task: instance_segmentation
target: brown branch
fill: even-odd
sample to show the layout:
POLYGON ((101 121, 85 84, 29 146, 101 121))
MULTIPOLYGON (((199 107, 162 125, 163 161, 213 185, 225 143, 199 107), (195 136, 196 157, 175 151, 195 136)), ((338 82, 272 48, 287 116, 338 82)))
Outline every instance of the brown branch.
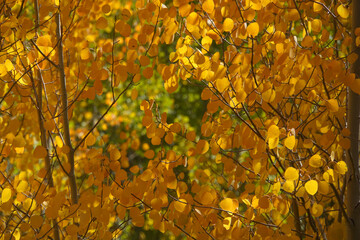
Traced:
MULTIPOLYGON (((46 151, 46 155, 44 159, 46 172, 47 172, 47 176, 49 187, 54 188, 54 183, 52 175, 51 164, 51 160, 49 151, 46 131, 44 125, 44 120, 42 116, 42 88, 43 80, 41 70, 39 67, 37 71, 38 79, 38 89, 36 93, 35 85, 34 80, 31 76, 31 79, 36 100, 38 119, 40 131, 41 143, 43 147, 44 147, 46 151)), ((36 28, 35 35, 36 39, 38 35, 39 19, 39 5, 38 0, 34 0, 35 18, 35 26, 36 28)), ((60 234, 59 229, 56 218, 52 220, 54 230, 54 236, 55 240, 60 240, 60 234)), ((22 11, 20 9, 18 17, 22 11)), ((23 0, 21 8, 24 2, 23 0)))
POLYGON ((66 80, 64 68, 64 56, 63 51, 62 34, 62 30, 60 13, 60 9, 56 14, 56 33, 58 41, 58 50, 59 66, 60 76, 61 92, 61 96, 62 108, 66 110, 63 113, 63 124, 65 143, 69 150, 67 154, 68 159, 70 166, 69 178, 71 193, 71 200, 72 204, 78 204, 78 193, 77 189, 75 171, 74 150, 72 146, 70 135, 69 122, 69 118, 67 109, 68 107, 68 103, 66 85, 66 80))

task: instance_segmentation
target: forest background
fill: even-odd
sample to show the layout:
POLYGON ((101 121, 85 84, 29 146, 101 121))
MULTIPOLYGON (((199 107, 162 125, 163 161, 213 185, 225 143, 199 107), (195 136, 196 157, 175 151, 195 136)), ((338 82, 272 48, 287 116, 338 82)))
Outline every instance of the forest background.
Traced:
POLYGON ((1 187, 0 239, 283 239, 356 239, 360 234, 358 149, 360 80, 356 46, 360 44, 360 1, 296 0, 205 0, 201 1, 179 0, 170 1, 52 0, 3 0, 0 4, 0 178, 1 187))

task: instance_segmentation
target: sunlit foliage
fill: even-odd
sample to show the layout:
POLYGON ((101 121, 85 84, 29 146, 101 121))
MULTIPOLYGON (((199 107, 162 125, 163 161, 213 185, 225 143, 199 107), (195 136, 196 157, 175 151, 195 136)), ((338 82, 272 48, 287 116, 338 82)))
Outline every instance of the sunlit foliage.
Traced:
MULTIPOLYGON (((344 203, 345 189, 344 179, 348 169, 344 159, 350 143, 346 112, 348 87, 360 94, 360 81, 350 71, 350 65, 358 58, 351 50, 352 42, 350 20, 351 5, 347 1, 309 0, 207 0, 199 1, 181 0, 167 1, 73 0, 4 0, 0 5, 0 178, 1 187, 0 239, 159 239, 288 239, 344 239, 344 225, 349 221, 344 203)), ((360 37, 356 37, 356 44, 360 44, 360 37)))

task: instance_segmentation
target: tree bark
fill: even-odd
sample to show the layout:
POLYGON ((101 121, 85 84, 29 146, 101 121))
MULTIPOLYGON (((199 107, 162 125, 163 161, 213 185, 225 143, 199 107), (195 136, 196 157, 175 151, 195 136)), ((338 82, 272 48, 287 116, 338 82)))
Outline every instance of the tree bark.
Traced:
MULTIPOLYGON (((42 146, 46 149, 46 155, 44 159, 45 163, 45 168, 47 172, 47 180, 50 188, 54 188, 54 183, 52 175, 51 163, 51 159, 49 153, 48 145, 47 136, 46 130, 44 126, 44 122, 42 116, 42 85, 43 83, 41 70, 39 68, 37 71, 38 87, 38 91, 36 92, 35 84, 33 81, 34 87, 34 93, 36 98, 37 110, 39 125, 41 141, 42 146)), ((35 37, 37 38, 38 36, 39 20, 39 5, 38 0, 34 0, 35 18, 35 37)), ((56 219, 53 219, 52 221, 54 233, 54 239, 56 240, 60 240, 60 236, 59 227, 56 219)))
POLYGON ((60 6, 59 11, 56 15, 56 22, 57 26, 56 28, 56 32, 58 43, 58 55, 59 61, 58 66, 60 74, 61 93, 62 111, 62 121, 64 133, 64 138, 66 146, 68 146, 69 150, 67 156, 70 166, 70 170, 68 174, 70 184, 71 194, 71 200, 72 204, 78 204, 78 197, 74 165, 75 165, 74 156, 74 149, 71 142, 69 125, 68 108, 68 103, 66 85, 66 79, 64 69, 64 63, 63 48, 62 39, 63 35, 62 34, 62 30, 60 12, 60 6))
MULTIPOLYGON (((360 233, 360 221, 359 208, 358 206, 360 197, 359 184, 359 149, 358 145, 359 137, 359 114, 360 100, 359 95, 355 93, 349 88, 348 91, 348 110, 347 114, 348 126, 351 133, 350 137, 351 139, 351 147, 347 155, 347 162, 348 170, 346 178, 346 205, 347 211, 350 221, 347 225, 347 239, 351 240, 355 240, 359 239, 360 233)), ((352 24, 353 49, 358 56, 360 56, 360 52, 355 43, 355 29, 360 26, 360 1, 358 0, 353 1, 352 24)), ((359 59, 352 65, 352 70, 355 74, 356 78, 360 78, 360 61, 359 59)))

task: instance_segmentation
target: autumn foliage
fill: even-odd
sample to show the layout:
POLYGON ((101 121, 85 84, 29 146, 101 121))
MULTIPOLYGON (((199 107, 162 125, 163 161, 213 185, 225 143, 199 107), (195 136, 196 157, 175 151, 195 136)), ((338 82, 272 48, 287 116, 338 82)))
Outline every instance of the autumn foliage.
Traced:
MULTIPOLYGON (((360 94, 360 81, 349 69, 358 57, 352 51, 351 6, 347 1, 309 0, 207 0, 199 1, 181 0, 167 1, 73 0, 3 0, 0 6, 0 178, 1 187, 0 239, 200 239, 345 239, 345 225, 351 223, 345 201, 348 166, 345 160, 351 145, 350 132, 347 122, 347 96, 349 89, 360 94)), ((360 30, 355 30, 355 45, 360 44, 360 30)))

